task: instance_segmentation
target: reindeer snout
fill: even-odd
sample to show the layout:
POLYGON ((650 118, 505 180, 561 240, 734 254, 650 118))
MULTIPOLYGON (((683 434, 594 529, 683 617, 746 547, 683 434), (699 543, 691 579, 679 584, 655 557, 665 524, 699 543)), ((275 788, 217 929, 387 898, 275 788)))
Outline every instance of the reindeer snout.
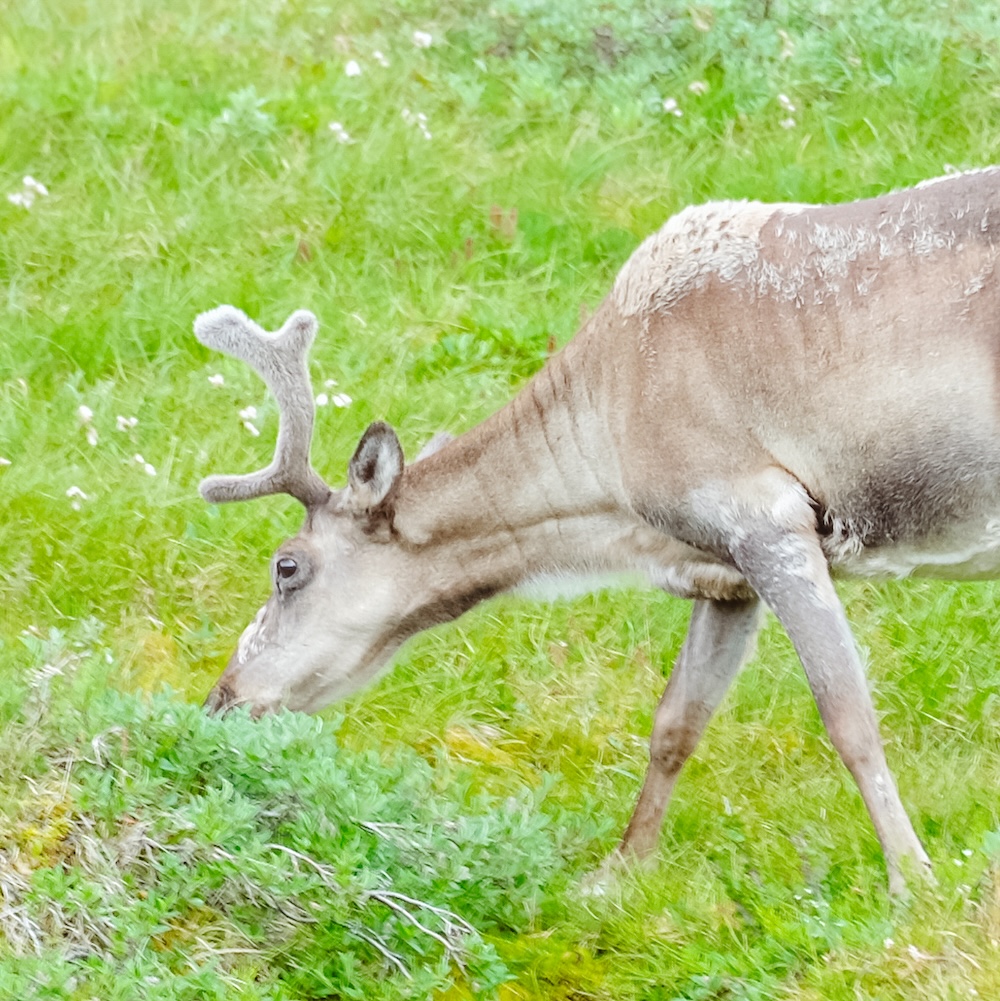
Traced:
POLYGON ((231 687, 226 683, 221 681, 215 685, 206 698, 203 705, 211 715, 223 715, 240 703, 231 687))
POLYGON ((209 693, 202 706, 212 715, 225 715, 236 707, 246 706, 250 707, 250 716, 254 719, 258 719, 263 716, 277 711, 279 704, 274 701, 266 701, 256 702, 243 698, 238 697, 228 682, 220 681, 209 693))

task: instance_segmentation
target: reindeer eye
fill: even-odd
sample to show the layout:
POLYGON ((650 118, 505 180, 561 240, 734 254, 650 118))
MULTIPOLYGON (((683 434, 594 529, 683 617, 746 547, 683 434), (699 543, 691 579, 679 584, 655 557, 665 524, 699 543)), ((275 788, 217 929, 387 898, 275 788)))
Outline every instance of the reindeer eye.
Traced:
POLYGON ((278 560, 276 564, 276 571, 278 576, 283 579, 287 579, 295 575, 298 569, 298 564, 293 558, 285 557, 278 560))

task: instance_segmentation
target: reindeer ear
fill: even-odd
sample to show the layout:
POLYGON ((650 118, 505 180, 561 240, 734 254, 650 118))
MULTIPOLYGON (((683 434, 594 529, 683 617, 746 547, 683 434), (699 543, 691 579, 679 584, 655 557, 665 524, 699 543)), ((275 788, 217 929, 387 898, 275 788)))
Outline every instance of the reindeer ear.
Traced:
POLYGON ((349 464, 347 504, 354 513, 372 512, 385 507, 390 500, 402 474, 404 465, 403 452, 396 433, 387 423, 377 422, 370 425, 363 435, 349 464))

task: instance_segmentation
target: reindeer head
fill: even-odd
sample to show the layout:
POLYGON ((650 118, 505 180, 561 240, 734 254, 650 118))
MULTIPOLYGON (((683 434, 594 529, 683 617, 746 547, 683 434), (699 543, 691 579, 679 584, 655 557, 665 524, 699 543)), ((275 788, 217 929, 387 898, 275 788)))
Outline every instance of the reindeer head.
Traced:
POLYGON ((205 702, 213 712, 245 704, 257 715, 282 707, 312 711, 361 687, 411 633, 412 598, 401 584, 407 553, 393 541, 392 506, 404 469, 403 453, 393 429, 381 422, 369 426, 349 463, 347 487, 333 491, 311 466, 309 456, 315 409, 306 361, 318 324, 309 311, 295 311, 277 334, 269 334, 234 307, 223 306, 197 317, 194 330, 200 342, 245 361, 263 378, 278 402, 280 423, 275 455, 270 465, 252 474, 208 477, 199 488, 209 502, 229 502, 284 492, 298 499, 306 509, 306 520, 299 534, 279 547, 271 562, 273 593, 244 632, 226 669, 205 702))

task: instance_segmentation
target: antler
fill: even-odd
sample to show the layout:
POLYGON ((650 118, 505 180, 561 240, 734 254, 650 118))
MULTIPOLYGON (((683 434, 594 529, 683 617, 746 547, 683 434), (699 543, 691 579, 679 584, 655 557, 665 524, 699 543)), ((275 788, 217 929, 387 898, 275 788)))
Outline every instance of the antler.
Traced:
POLYGON ((333 492, 311 466, 309 456, 315 410, 307 363, 308 351, 318 327, 317 319, 310 311, 300 310, 291 315, 277 334, 268 333, 235 307, 224 305, 198 316, 194 324, 195 335, 205 345, 233 356, 249 364, 262 378, 276 399, 279 407, 279 429, 274 458, 269 466, 250 474, 211 476, 201 482, 200 491, 205 500, 216 503, 250 499, 277 493, 289 493, 309 509, 324 503, 333 492))

